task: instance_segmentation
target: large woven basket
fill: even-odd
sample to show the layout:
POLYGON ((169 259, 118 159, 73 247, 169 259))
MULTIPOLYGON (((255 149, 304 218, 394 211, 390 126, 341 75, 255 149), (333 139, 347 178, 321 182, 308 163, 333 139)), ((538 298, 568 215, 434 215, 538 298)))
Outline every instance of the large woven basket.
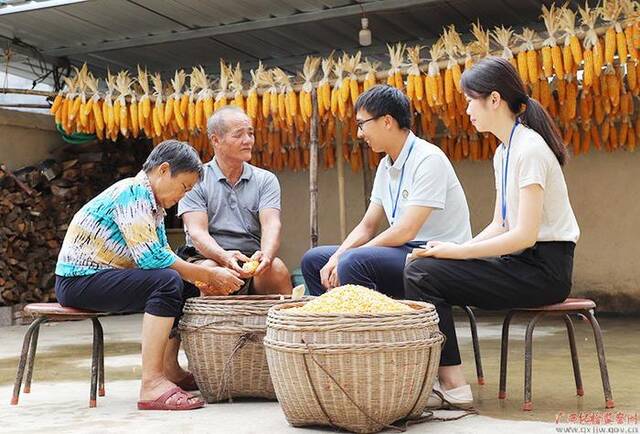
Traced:
POLYGON ((291 311, 290 307, 298 307, 304 303, 292 303, 275 306, 269 310, 267 321, 267 334, 264 341, 271 376, 277 397, 288 421, 293 426, 326 425, 361 433, 378 432, 394 423, 419 418, 423 411, 434 382, 444 338, 437 326, 438 317, 433 305, 419 302, 402 301, 415 309, 408 313, 378 314, 317 314, 291 311))
POLYGON ((211 403, 235 397, 250 397, 276 399, 268 368, 262 341, 266 331, 266 317, 269 308, 277 304, 291 302, 290 298, 281 299, 279 295, 249 296, 207 297, 188 298, 184 308, 184 314, 179 323, 180 334, 189 363, 189 367, 204 398, 211 403))

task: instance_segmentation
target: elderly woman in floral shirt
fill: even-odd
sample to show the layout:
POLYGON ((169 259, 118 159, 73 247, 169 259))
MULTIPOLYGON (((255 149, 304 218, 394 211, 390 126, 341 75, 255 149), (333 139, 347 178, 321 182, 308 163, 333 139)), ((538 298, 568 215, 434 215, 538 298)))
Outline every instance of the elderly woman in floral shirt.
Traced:
POLYGON ((169 335, 181 313, 186 298, 200 295, 194 283, 198 282, 204 293, 223 295, 238 289, 243 282, 233 272, 223 267, 211 268, 185 262, 173 253, 168 244, 163 221, 165 209, 175 205, 201 177, 202 164, 196 152, 186 143, 170 140, 160 144, 152 151, 137 176, 119 181, 83 206, 74 217, 68 229, 59 256, 56 269, 56 294, 60 305, 106 312, 144 312, 142 331, 142 380, 138 409, 189 410, 204 406, 204 401, 184 391, 197 389, 192 375, 180 368, 177 359, 180 341, 169 335))

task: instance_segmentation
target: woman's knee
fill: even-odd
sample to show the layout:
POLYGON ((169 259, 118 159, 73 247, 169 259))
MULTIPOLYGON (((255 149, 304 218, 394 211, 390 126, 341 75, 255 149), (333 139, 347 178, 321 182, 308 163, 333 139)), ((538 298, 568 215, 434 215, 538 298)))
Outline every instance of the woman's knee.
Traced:
POLYGON ((436 265, 435 261, 428 259, 415 259, 408 262, 404 268, 403 277, 405 288, 405 293, 406 297, 411 299, 424 298, 424 295, 436 292, 434 284, 436 279, 434 277, 432 270, 436 265))
POLYGON ((153 292, 149 298, 148 302, 152 303, 156 303, 172 311, 179 312, 183 301, 184 281, 178 272, 172 269, 155 270, 154 276, 156 280, 156 284, 153 292))

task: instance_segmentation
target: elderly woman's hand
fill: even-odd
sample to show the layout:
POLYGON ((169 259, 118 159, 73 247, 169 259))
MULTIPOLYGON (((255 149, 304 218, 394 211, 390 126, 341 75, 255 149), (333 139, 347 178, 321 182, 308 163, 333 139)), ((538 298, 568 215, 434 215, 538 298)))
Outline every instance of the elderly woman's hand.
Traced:
POLYGON ((206 280, 197 283, 197 285, 203 294, 208 295, 227 295, 240 289, 244 283, 233 270, 222 267, 208 268, 210 267, 204 267, 203 273, 206 280))

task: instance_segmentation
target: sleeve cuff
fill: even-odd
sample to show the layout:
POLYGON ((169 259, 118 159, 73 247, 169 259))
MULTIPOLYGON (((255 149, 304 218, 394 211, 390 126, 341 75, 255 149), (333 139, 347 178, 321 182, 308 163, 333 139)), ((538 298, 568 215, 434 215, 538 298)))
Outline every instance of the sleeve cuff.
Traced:
POLYGON ((415 200, 411 201, 407 201, 406 206, 415 206, 428 207, 440 210, 443 210, 445 205, 444 202, 438 201, 426 201, 415 200))
POLYGON ((147 260, 142 260, 139 264, 140 269, 162 269, 171 267, 177 260, 178 256, 172 251, 167 250, 152 256, 154 257, 147 260))
POLYGON ((531 185, 537 184, 541 186, 544 191, 545 187, 545 183, 542 180, 534 178, 524 178, 519 181, 519 189, 524 188, 531 185))
POLYGON ((207 213, 205 212, 209 211, 205 208, 194 208, 190 209, 179 210, 176 216, 180 217, 184 214, 189 212, 200 211, 207 213))

